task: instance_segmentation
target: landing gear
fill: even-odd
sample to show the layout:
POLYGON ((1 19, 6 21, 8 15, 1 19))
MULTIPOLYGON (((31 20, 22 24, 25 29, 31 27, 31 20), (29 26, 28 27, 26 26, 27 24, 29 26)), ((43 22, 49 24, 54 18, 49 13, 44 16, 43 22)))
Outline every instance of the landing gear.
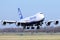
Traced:
POLYGON ((40 28, 39 24, 36 29, 40 29, 40 28))
POLYGON ((28 26, 23 26, 23 29, 30 29, 30 27, 28 26))
POLYGON ((31 29, 34 29, 34 27, 31 27, 31 29))
POLYGON ((23 29, 26 29, 26 26, 23 26, 23 29))
POLYGON ((40 26, 42 25, 35 25, 35 24, 31 26, 23 26, 23 29, 31 29, 29 28, 34 29, 35 29, 35 26, 37 26, 36 29, 40 29, 40 26))
POLYGON ((30 27, 25 28, 28 29, 30 29, 30 27))

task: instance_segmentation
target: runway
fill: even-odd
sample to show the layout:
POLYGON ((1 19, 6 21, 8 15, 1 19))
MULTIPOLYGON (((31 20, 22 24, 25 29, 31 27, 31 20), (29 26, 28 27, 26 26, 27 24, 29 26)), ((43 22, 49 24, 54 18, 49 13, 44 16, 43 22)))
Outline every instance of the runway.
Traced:
POLYGON ((22 35, 18 33, 7 33, 1 34, 0 32, 0 40, 60 40, 60 33, 53 33, 55 34, 51 33, 53 34, 48 33, 44 33, 36 34, 28 34, 30 33, 27 34, 25 33, 22 35))

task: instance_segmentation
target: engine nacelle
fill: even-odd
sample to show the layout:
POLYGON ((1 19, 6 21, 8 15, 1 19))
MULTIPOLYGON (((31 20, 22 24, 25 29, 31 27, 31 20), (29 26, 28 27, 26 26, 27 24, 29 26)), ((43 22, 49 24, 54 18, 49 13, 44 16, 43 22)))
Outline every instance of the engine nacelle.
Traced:
POLYGON ((2 25, 6 25, 6 22, 4 21, 2 21, 2 25))
POLYGON ((20 26, 20 22, 16 22, 16 26, 20 26))
POLYGON ((45 24, 48 26, 50 26, 51 22, 52 21, 48 22, 45 24))
POLYGON ((55 25, 59 24, 59 21, 55 21, 54 23, 55 25))

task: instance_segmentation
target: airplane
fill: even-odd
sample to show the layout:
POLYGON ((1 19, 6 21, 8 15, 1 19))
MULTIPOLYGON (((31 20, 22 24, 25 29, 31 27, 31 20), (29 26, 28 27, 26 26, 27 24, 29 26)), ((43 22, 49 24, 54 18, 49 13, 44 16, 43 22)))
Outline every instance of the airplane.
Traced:
POLYGON ((23 29, 25 29, 27 25, 28 26, 30 27, 31 25, 32 29, 34 25, 37 26, 38 29, 40 24, 41 27, 45 18, 43 13, 41 12, 39 12, 36 14, 35 15, 24 18, 23 17, 22 13, 21 12, 20 8, 18 8, 18 12, 20 17, 20 20, 19 21, 9 20, 4 20, 0 21, 2 22, 2 25, 6 25, 7 23, 10 24, 15 23, 17 27, 18 26, 23 26, 23 29))

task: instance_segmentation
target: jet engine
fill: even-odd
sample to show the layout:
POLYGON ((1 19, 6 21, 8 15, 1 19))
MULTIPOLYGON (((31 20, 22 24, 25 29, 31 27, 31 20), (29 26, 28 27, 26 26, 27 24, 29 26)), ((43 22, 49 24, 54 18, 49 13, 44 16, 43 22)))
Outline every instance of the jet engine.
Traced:
POLYGON ((6 25, 6 22, 4 21, 2 21, 2 25, 6 25))
POLYGON ((20 22, 16 22, 16 26, 20 26, 20 22))
POLYGON ((50 21, 45 24, 48 26, 50 26, 51 22, 52 21, 50 21))
POLYGON ((54 23, 55 25, 59 24, 59 21, 55 21, 54 23))

